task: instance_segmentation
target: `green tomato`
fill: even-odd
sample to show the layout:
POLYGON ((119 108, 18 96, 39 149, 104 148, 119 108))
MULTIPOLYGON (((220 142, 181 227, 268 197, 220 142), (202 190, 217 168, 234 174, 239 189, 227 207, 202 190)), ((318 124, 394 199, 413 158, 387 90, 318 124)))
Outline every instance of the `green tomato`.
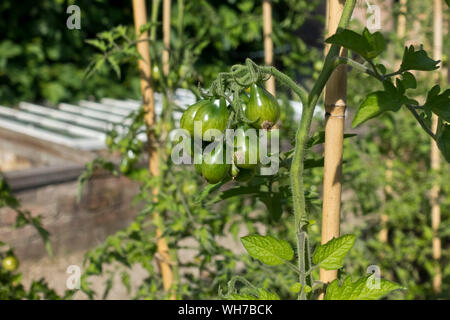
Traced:
POLYGON ((231 165, 226 163, 226 159, 225 152, 226 149, 224 145, 220 145, 220 147, 214 149, 211 153, 210 164, 203 161, 202 166, 202 174, 204 178, 208 181, 208 183, 214 184, 219 182, 226 178, 231 166, 231 165))
POLYGON ((258 165, 259 161, 259 142, 258 135, 256 132, 256 141, 253 143, 251 143, 250 137, 245 135, 245 131, 250 128, 248 125, 244 125, 237 128, 235 139, 235 144, 234 161, 237 167, 245 169, 253 169, 258 165))
POLYGON ((314 70, 320 72, 322 70, 323 66, 323 61, 319 60, 318 60, 314 62, 313 66, 314 70))
POLYGON ((181 84, 181 87, 185 89, 189 89, 189 82, 185 80, 183 80, 181 84))
POLYGON ((111 148, 114 143, 114 138, 112 136, 108 135, 106 138, 106 141, 105 142, 107 147, 111 148))
POLYGON ((250 97, 245 110, 245 116, 251 121, 256 121, 252 125, 256 128, 270 129, 278 121, 280 114, 280 108, 276 98, 265 89, 257 84, 254 84, 251 86, 250 97))
POLYGON ((198 154, 194 154, 194 167, 197 173, 201 175, 202 175, 202 154, 200 153, 198 154), (197 162, 199 163, 196 163, 197 162))
POLYGON ((189 70, 189 67, 185 65, 181 65, 179 69, 179 73, 178 73, 180 78, 183 79, 185 77, 189 70))
POLYGON ((3 259, 2 265, 4 269, 11 272, 17 270, 18 266, 19 266, 19 262, 17 258, 13 256, 7 256, 7 257, 3 259))
POLYGON ((191 136, 192 137, 194 137, 194 118, 199 109, 203 106, 211 102, 207 100, 200 100, 195 103, 187 108, 184 112, 180 120, 180 127, 183 129, 187 130, 191 136))
POLYGON ((245 115, 247 104, 249 102, 249 98, 250 98, 247 93, 242 92, 240 95, 241 104, 242 108, 242 111, 245 115))
POLYGON ((195 114, 194 121, 200 121, 202 125, 202 139, 208 141, 208 139, 205 139, 205 134, 207 130, 214 129, 218 130, 221 132, 225 131, 230 113, 223 98, 222 97, 218 106, 211 101, 206 104, 202 105, 195 114))
POLYGON ((160 70, 157 64, 154 64, 152 68, 152 79, 158 81, 159 81, 161 77, 160 70))
POLYGON ((170 88, 172 88, 174 83, 173 79, 170 77, 168 77, 167 82, 167 86, 170 88))
POLYGON ((128 174, 132 167, 132 165, 135 161, 136 160, 128 157, 129 156, 124 156, 121 161, 119 167, 120 172, 124 173, 122 174, 128 174))
POLYGON ((185 181, 184 185, 183 183, 183 189, 182 187, 183 194, 190 196, 194 195, 197 191, 197 186, 195 182, 191 181, 185 181))

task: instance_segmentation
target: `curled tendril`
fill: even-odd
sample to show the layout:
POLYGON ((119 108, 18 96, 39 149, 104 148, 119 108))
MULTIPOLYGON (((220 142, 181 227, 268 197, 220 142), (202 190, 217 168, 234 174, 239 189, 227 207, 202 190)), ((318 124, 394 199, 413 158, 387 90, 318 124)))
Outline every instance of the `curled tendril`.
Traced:
POLYGON ((219 73, 216 79, 211 83, 210 88, 206 92, 199 87, 199 91, 203 97, 210 98, 223 98, 228 102, 232 109, 227 125, 227 128, 234 126, 239 122, 242 122, 250 124, 255 122, 248 119, 242 111, 242 103, 239 96, 243 89, 247 88, 255 83, 268 80, 271 76, 271 74, 264 71, 254 62, 250 59, 246 59, 245 64, 234 65, 230 68, 230 72, 223 72, 219 73))

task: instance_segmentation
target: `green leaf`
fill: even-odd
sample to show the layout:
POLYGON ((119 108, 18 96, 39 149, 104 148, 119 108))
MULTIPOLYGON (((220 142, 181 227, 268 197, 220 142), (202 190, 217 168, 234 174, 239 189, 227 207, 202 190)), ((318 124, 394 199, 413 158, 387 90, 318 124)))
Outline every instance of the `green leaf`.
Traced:
POLYGON ((386 74, 387 71, 386 67, 382 64, 377 64, 376 67, 381 74, 386 74))
POLYGON ((112 68, 115 72, 118 78, 120 78, 121 74, 120 66, 119 65, 117 61, 114 57, 110 56, 107 59, 112 68))
POLYGON ((271 292, 267 291, 264 289, 259 288, 258 290, 259 296, 258 300, 280 300, 280 299, 276 293, 271 292))
POLYGON ((435 85, 428 93, 425 105, 424 106, 425 109, 431 111, 447 122, 450 122, 450 89, 445 90, 442 94, 439 94, 440 90, 440 85, 435 85))
POLYGON ((105 51, 107 50, 107 47, 105 43, 104 42, 97 39, 89 39, 85 41, 85 42, 95 47, 104 52, 105 51))
POLYGON ((403 287, 393 282, 383 279, 379 279, 379 283, 377 284, 374 278, 375 275, 370 275, 361 278, 354 282, 353 283, 350 276, 346 277, 342 285, 339 286, 338 280, 334 280, 328 285, 324 299, 327 300, 376 300, 381 298, 394 290, 402 289, 403 287))
POLYGON ((442 124, 437 135, 437 144, 447 162, 449 162, 450 164, 450 125, 448 125, 442 124))
POLYGON ((405 89, 410 89, 408 88, 415 89, 417 88, 417 83, 416 79, 412 73, 408 72, 404 72, 402 75, 402 79, 401 82, 405 89))
POLYGON ((279 296, 275 293, 270 292, 260 288, 258 290, 258 297, 255 296, 251 294, 243 293, 239 294, 237 293, 233 293, 226 297, 228 301, 229 300, 280 300, 279 296))
POLYGON ((386 111, 398 111, 402 105, 406 100, 405 96, 398 92, 392 84, 392 83, 385 81, 385 91, 379 91, 373 92, 367 95, 365 99, 359 108, 353 120, 352 126, 355 127, 365 122, 366 121, 375 117, 386 111))
POLYGON ((403 56, 402 63, 400 68, 403 70, 409 70, 432 71, 438 68, 437 64, 441 61, 436 61, 432 59, 428 56, 427 52, 422 49, 415 51, 414 47, 412 44, 409 48, 405 47, 404 55, 403 56))
POLYGON ((283 210, 280 193, 274 193, 267 193, 266 195, 262 195, 260 196, 260 200, 265 204, 267 209, 269 212, 269 217, 271 221, 278 221, 282 214, 283 210))
POLYGON ((249 255, 255 258, 268 265, 272 265, 273 266, 282 264, 286 261, 291 261, 295 253, 287 241, 281 240, 276 239, 270 236, 251 235, 240 238, 242 242, 249 255))
POLYGON ((372 60, 383 52, 386 46, 386 42, 383 36, 380 32, 376 32, 372 34, 366 27, 361 35, 351 30, 345 29, 337 33, 326 40, 327 43, 335 44, 343 47, 353 51, 357 53, 367 60, 372 60))
POLYGON ((227 298, 227 300, 258 300, 258 298, 252 295, 248 294, 244 294, 232 293, 234 294, 230 294, 227 298))
POLYGON ((341 268, 343 263, 343 259, 352 247, 355 241, 355 236, 350 234, 349 235, 345 235, 338 238, 334 238, 323 245, 318 246, 315 250, 312 260, 314 264, 318 265, 322 268, 328 270, 333 270, 341 268))

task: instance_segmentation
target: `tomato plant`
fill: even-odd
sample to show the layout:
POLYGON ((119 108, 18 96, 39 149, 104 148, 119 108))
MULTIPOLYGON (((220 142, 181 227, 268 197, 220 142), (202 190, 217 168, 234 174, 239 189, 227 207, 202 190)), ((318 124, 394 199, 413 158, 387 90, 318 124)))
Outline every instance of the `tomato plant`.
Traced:
MULTIPOLYGON (((353 125, 357 126, 388 111, 398 111, 403 106, 409 110, 427 134, 436 141, 445 158, 450 161, 448 144, 449 118, 446 112, 450 104, 449 89, 441 93, 440 87, 436 85, 429 92, 425 104, 421 106, 417 101, 407 96, 406 89, 416 89, 416 77, 409 71, 432 71, 437 69, 439 61, 432 60, 423 49, 416 50, 413 46, 405 48, 401 65, 398 71, 386 74, 386 67, 377 66, 373 61, 385 50, 386 42, 380 32, 370 33, 366 28, 361 35, 345 28, 349 20, 356 1, 347 1, 339 24, 340 30, 326 41, 332 45, 317 81, 310 93, 273 67, 260 67, 247 58, 246 65, 234 65, 229 73, 221 73, 216 82, 211 85, 209 93, 214 96, 227 97, 231 95, 238 98, 231 101, 235 113, 239 115, 242 103, 239 98, 242 91, 251 86, 250 100, 246 105, 247 119, 252 101, 256 96, 256 83, 262 81, 266 75, 273 76, 296 92, 303 104, 302 116, 297 135, 292 163, 290 168, 291 176, 291 188, 295 219, 298 263, 296 267, 288 262, 294 258, 294 252, 289 243, 269 236, 252 235, 242 238, 242 243, 250 255, 268 265, 277 265, 285 263, 298 273, 300 290, 299 299, 311 297, 318 288, 313 286, 312 271, 318 267, 328 270, 341 269, 342 260, 354 244, 355 239, 354 235, 345 235, 318 246, 312 255, 308 233, 308 225, 303 177, 305 152, 315 106, 328 78, 336 67, 341 64, 346 64, 377 79, 383 86, 383 90, 369 93, 359 108, 353 120, 353 125), (352 50, 368 62, 366 66, 352 59, 338 55, 340 47, 352 50), (425 119, 430 119, 432 112, 440 117, 437 133, 432 132, 425 119)), ((340 286, 336 279, 326 288, 325 299, 371 299, 381 297, 400 286, 387 280, 382 280, 381 285, 376 289, 371 288, 354 293, 369 279, 364 277, 354 282, 348 277, 340 286)), ((236 298, 235 288, 231 285, 227 297, 236 298)), ((254 116, 253 121, 271 113, 261 112, 259 117, 254 116)))
MULTIPOLYGON (((192 148, 187 148, 195 161, 195 171, 206 178, 209 184, 196 194, 183 186, 186 179, 201 183, 193 168, 189 169, 177 167, 166 153, 158 155, 165 164, 159 176, 138 176, 143 186, 138 198, 144 201, 144 208, 133 223, 127 228, 108 238, 102 245, 86 254, 87 269, 83 277, 82 288, 91 298, 95 294, 89 287, 88 276, 101 274, 103 266, 116 259, 128 268, 136 262, 142 265, 154 282, 141 284, 135 296, 139 298, 168 297, 167 292, 163 292, 154 267, 149 261, 158 258, 156 244, 148 238, 157 238, 155 228, 159 228, 167 239, 177 268, 197 263, 216 289, 220 285, 219 297, 230 299, 285 298, 313 299, 323 292, 325 299, 377 299, 403 287, 386 279, 381 279, 378 289, 365 285, 374 281, 374 275, 362 277, 353 282, 350 276, 343 276, 328 285, 315 280, 318 269, 337 270, 343 275, 344 259, 356 241, 355 235, 347 234, 323 244, 315 244, 319 240, 314 235, 318 225, 312 217, 319 201, 319 179, 310 172, 323 166, 323 159, 310 150, 324 142, 324 133, 319 131, 311 135, 312 119, 324 87, 332 72, 340 65, 345 65, 371 79, 379 89, 362 91, 363 99, 353 119, 355 127, 375 118, 387 117, 392 113, 408 112, 426 133, 437 142, 445 158, 449 158, 448 143, 449 121, 447 111, 450 99, 448 91, 436 86, 427 91, 427 99, 422 104, 410 93, 417 88, 418 71, 434 71, 438 65, 423 49, 410 46, 404 49, 399 69, 388 72, 380 57, 386 47, 386 41, 381 33, 365 30, 360 34, 347 28, 356 1, 346 1, 338 32, 325 41, 332 46, 323 63, 314 63, 316 83, 299 85, 286 74, 273 67, 258 65, 248 58, 244 65, 235 65, 226 72, 220 72, 207 89, 195 90, 200 102, 188 108, 181 117, 181 127, 195 138, 195 119, 202 124, 201 148, 210 148, 217 142, 205 137, 207 129, 217 129, 220 134, 230 129, 251 127, 275 135, 274 125, 279 121, 286 127, 284 139, 288 141, 294 136, 294 148, 274 154, 280 170, 271 175, 262 175, 262 159, 257 159, 256 166, 249 161, 251 152, 259 149, 245 140, 233 147, 232 163, 225 163, 226 149, 220 142, 212 155, 212 162, 208 163, 204 154, 192 154, 192 148), (300 122, 293 127, 288 108, 263 89, 264 81, 273 76, 277 82, 291 89, 302 103, 302 116, 300 122), (249 235, 241 238, 241 242, 251 257, 237 256, 215 240, 229 231, 236 236, 242 224, 247 228, 249 235), (198 252, 193 262, 186 263, 176 260, 179 240, 185 237, 193 237, 198 243, 198 252), (248 279, 236 274, 236 260, 242 260, 249 269, 248 279), (439 116, 438 132, 432 132, 429 123, 432 114, 439 116), (354 52, 352 57, 341 57, 338 53, 342 47, 354 52), (254 224, 264 221, 266 236, 254 224), (151 190, 155 187, 164 191, 155 198, 151 190), (294 213, 293 219, 279 219, 285 213, 294 213), (228 281, 227 292, 223 291, 223 284, 228 281)), ((164 119, 155 128, 161 145, 169 143, 163 124, 173 122, 170 112, 178 107, 170 97, 171 84, 162 74, 161 81, 164 97, 164 119)), ((189 274, 190 284, 185 286, 179 278, 173 286, 179 298, 194 290, 198 294, 207 290, 189 274)), ((125 147, 120 151, 124 156, 139 130, 129 127, 125 137, 113 140, 125 147)), ((127 270, 121 277, 125 286, 130 281, 127 270)), ((108 50, 103 50, 106 58, 115 52, 112 44, 108 50)), ((158 61, 157 47, 152 51, 152 59, 158 61)), ((134 120, 140 122, 143 116, 139 113, 134 120)), ((125 41, 125 48, 136 43, 125 41)), ((366 186, 364 191, 374 192, 366 186)))

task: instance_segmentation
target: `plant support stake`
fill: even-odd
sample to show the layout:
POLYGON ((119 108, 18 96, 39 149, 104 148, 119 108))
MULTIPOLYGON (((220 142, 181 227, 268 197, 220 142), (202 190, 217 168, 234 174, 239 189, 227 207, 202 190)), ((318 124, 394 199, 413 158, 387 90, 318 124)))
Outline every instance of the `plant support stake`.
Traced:
MULTIPOLYGON (((440 223, 440 215, 439 196, 440 188, 438 182, 435 182, 432 187, 430 196, 432 227, 433 236, 432 245, 432 252, 435 266, 434 266, 433 289, 435 293, 441 292, 442 275, 439 262, 441 255, 441 241, 438 234, 438 231, 440 223)), ((434 0, 433 48, 434 60, 442 61, 442 53, 443 39, 442 34, 443 20, 442 11, 443 9, 442 0, 434 0)), ((431 170, 436 173, 440 168, 439 150, 435 140, 432 138, 431 143, 430 157, 431 165, 431 170)), ((433 113, 432 120, 432 130, 435 134, 438 124, 438 117, 433 113)), ((439 83, 441 79, 440 74, 442 71, 440 70, 437 72, 439 83)))
MULTIPOLYGON (((347 78, 346 65, 340 65, 334 71, 328 80, 324 93, 325 105, 325 130, 324 163, 323 200, 322 221, 322 232, 321 243, 324 244, 333 238, 339 236, 341 193, 342 169, 343 137, 346 103, 346 88, 347 78)), ((327 0, 327 38, 335 33, 344 8, 345 0, 327 0)), ((320 269, 320 281, 327 283, 337 278, 337 271, 320 269)), ((346 51, 341 49, 340 56, 346 56, 346 51)), ((326 46, 326 52, 330 48, 326 46)))
MULTIPOLYGON (((149 52, 149 45, 147 41, 139 41, 137 45, 137 49, 142 58, 138 61, 141 78, 140 82, 143 99, 143 106, 145 114, 145 121, 147 128, 149 163, 149 169, 150 175, 155 176, 159 174, 159 160, 158 153, 156 149, 156 144, 155 137, 151 129, 155 126, 155 105, 153 88, 151 74, 151 64, 149 52)), ((173 282, 173 276, 170 264, 170 256, 166 240, 162 236, 161 230, 157 229, 156 233, 157 239, 157 250, 161 257, 158 261, 158 265, 162 275, 164 288, 167 292, 172 286, 173 282)), ((136 34, 139 35, 141 26, 147 23, 146 9, 145 0, 133 0, 133 10, 136 34)), ((145 32, 140 35, 140 39, 147 39, 149 33, 145 32)), ((156 196, 158 189, 153 187, 152 194, 156 196)), ((176 298, 172 293, 172 299, 176 298)))
POLYGON ((168 76, 169 72, 169 62, 170 40, 170 34, 171 12, 171 0, 164 0, 163 3, 163 44, 164 48, 162 58, 163 72, 165 76, 168 76))
MULTIPOLYGON (((264 50, 264 61, 266 66, 273 66, 273 51, 272 28, 272 5, 271 0, 263 0, 263 28, 264 50)), ((272 75, 266 82, 266 88, 271 94, 275 95, 275 79, 272 75)))

